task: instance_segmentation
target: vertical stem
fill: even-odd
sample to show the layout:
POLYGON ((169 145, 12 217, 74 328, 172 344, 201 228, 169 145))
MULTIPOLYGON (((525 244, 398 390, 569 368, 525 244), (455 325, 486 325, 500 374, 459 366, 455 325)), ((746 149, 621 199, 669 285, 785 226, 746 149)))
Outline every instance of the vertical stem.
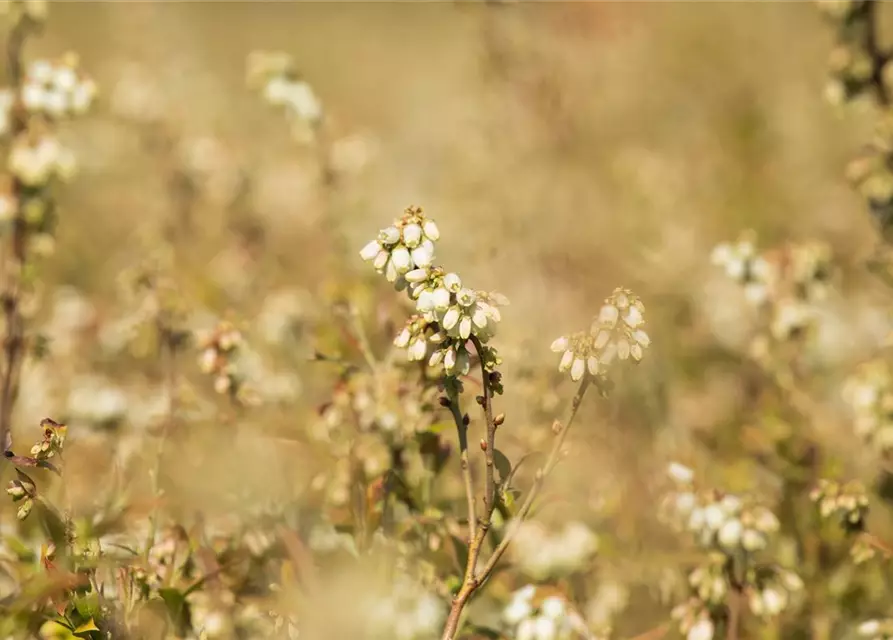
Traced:
POLYGON ((545 479, 558 463, 567 432, 575 419, 587 389, 591 383, 590 376, 585 376, 573 399, 568 416, 564 424, 557 423, 560 428, 557 432, 554 442, 546 461, 536 473, 534 483, 520 509, 508 525, 505 535, 488 560, 481 572, 477 573, 474 569, 489 527, 489 521, 482 521, 469 547, 469 558, 462 586, 453 601, 442 635, 442 640, 453 640, 458 630, 461 617, 465 607, 478 589, 492 573, 530 511, 543 486, 545 479))
MULTIPOLYGON (((6 333, 3 344, 4 366, 0 383, 0 446, 5 447, 10 430, 13 410, 19 387, 19 375, 24 353, 24 329, 20 306, 22 272, 27 258, 26 224, 20 207, 13 222, 13 232, 10 240, 13 265, 4 264, 6 281, 2 307, 6 333)), ((27 126, 26 114, 21 104, 20 93, 23 71, 22 53, 27 35, 33 24, 28 15, 22 15, 11 31, 7 43, 7 72, 9 82, 15 96, 12 112, 11 132, 13 139, 24 132, 27 126)), ((13 195, 18 202, 22 187, 19 180, 13 180, 13 195)))

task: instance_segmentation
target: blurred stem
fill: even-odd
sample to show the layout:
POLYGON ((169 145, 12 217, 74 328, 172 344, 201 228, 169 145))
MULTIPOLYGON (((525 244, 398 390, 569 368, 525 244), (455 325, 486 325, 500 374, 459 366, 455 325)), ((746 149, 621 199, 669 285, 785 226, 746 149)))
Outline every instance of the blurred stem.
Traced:
POLYGON ((730 588, 728 600, 728 612, 726 632, 726 640, 738 640, 744 594, 742 583, 735 574, 733 558, 729 558, 725 565, 725 572, 730 588))
POLYGON ((160 500, 162 492, 160 479, 166 443, 170 432, 175 423, 178 408, 177 395, 177 356, 173 330, 160 322, 157 328, 161 342, 161 352, 165 373, 165 387, 168 399, 168 411, 160 432, 158 446, 151 475, 153 500, 154 502, 150 519, 150 524, 145 546, 146 559, 154 543, 159 523, 160 500))
MULTIPOLYGON (((23 271, 27 256, 27 229, 21 206, 16 211, 11 239, 11 252, 14 263, 11 269, 8 263, 4 264, 6 287, 3 299, 3 313, 5 322, 4 351, 5 364, 0 385, 0 446, 5 448, 8 441, 14 404, 17 398, 19 387, 19 375, 24 353, 24 323, 20 308, 23 271)), ((27 122, 20 95, 23 71, 22 54, 27 37, 36 24, 24 12, 10 32, 7 43, 7 72, 9 84, 16 98, 11 113, 11 136, 13 140, 26 130, 27 122)), ((18 179, 13 179, 13 197, 19 202, 22 186, 18 179)))
POLYGON ((462 586, 454 598, 441 640, 453 640, 457 633, 462 613, 473 596, 491 575, 529 513, 544 484, 545 480, 560 460, 563 445, 568 431, 575 419, 585 394, 592 381, 587 374, 581 383, 572 401, 568 416, 563 424, 557 421, 553 427, 557 433, 546 461, 536 472, 534 482, 518 512, 509 523, 504 536, 479 574, 474 571, 483 542, 489 527, 489 521, 486 528, 481 523, 469 547, 468 563, 462 586))

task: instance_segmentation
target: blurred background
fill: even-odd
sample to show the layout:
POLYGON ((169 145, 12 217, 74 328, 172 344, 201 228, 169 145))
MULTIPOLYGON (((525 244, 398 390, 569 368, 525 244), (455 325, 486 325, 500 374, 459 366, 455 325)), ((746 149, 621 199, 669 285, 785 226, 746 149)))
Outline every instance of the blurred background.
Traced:
MULTIPOLYGON (((590 400, 550 494, 560 498, 543 518, 588 520, 602 540, 599 574, 658 581, 652 560, 670 544, 655 522, 655 479, 668 459, 679 459, 728 489, 773 493, 784 479, 760 458, 775 442, 761 421, 784 419, 764 397, 772 385, 746 360, 744 349, 757 324, 736 287, 709 263, 712 247, 753 228, 761 246, 812 239, 829 242, 841 270, 809 361, 809 389, 822 409, 816 437, 835 449, 834 465, 873 478, 838 402, 841 379, 887 337, 889 293, 863 269, 877 241, 861 201, 843 179, 843 168, 871 133, 869 107, 837 108, 822 100, 831 35, 809 3, 89 3, 53 3, 46 32, 27 44, 29 58, 75 50, 101 90, 92 115, 65 127, 61 137, 79 154, 80 174, 64 191, 56 254, 46 262, 41 322, 51 340, 51 355, 27 368, 16 424, 17 437, 31 441, 31 429, 46 414, 68 419, 75 479, 86 502, 107 477, 103 461, 124 456, 139 486, 141 430, 149 424, 160 373, 135 366, 117 333, 126 330, 117 275, 162 246, 174 247, 178 283, 206 316, 233 317, 264 360, 247 374, 274 400, 232 426, 201 420, 178 440, 164 479, 173 508, 232 509, 227 498, 237 486, 264 494, 313 476, 313 456, 255 437, 257 423, 283 437, 306 428, 331 386, 331 372, 306 361, 325 339, 333 299, 358 295, 376 345, 386 345, 393 334, 374 304, 394 304, 395 293, 378 283, 356 252, 407 205, 420 204, 442 229, 437 258, 477 288, 502 292, 510 299, 498 339, 507 389, 496 408, 510 412, 505 448, 514 455, 544 443, 552 416, 573 392, 552 374, 558 362, 547 346, 556 337, 585 327, 615 286, 627 286, 642 297, 653 344, 640 368, 623 371, 609 400, 590 400), (285 119, 246 86, 246 58, 255 49, 288 52, 324 106, 326 153, 290 137, 285 119), (283 342, 283 327, 297 327, 295 340, 283 342)), ((666 619, 667 611, 646 597, 617 628, 632 634, 666 619)))

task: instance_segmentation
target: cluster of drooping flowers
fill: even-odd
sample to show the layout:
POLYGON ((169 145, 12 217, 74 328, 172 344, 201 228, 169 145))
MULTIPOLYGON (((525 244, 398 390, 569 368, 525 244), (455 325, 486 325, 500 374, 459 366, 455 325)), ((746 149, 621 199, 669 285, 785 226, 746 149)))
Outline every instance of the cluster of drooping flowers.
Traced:
POLYGON ((561 530, 551 531, 541 523, 534 521, 528 521, 521 524, 511 549, 512 557, 520 569, 533 578, 542 579, 553 576, 562 576, 585 568, 598 548, 598 538, 594 532, 582 522, 575 521, 567 522, 561 530))
POLYGON ((234 395, 238 389, 240 380, 234 362, 234 358, 243 341, 241 333, 230 322, 222 321, 212 330, 198 337, 198 345, 200 350, 199 365, 202 372, 214 377, 214 388, 217 393, 234 395))
POLYGON ((52 118, 61 118, 73 115, 81 115, 87 112, 96 95, 97 90, 95 82, 79 69, 79 57, 74 52, 68 52, 57 60, 38 60, 31 63, 26 71, 21 90, 22 103, 29 112, 35 114, 39 113, 52 118))
POLYGON ((415 305, 416 314, 410 317, 394 342, 397 347, 406 348, 409 361, 427 361, 430 367, 442 367, 447 375, 466 375, 470 369, 471 356, 467 342, 474 341, 477 355, 491 371, 500 361, 492 347, 482 347, 495 335, 497 323, 502 319, 499 307, 509 303, 501 294, 465 288, 458 275, 433 264, 439 231, 434 221, 427 218, 420 207, 412 206, 393 225, 381 230, 376 240, 369 242, 359 254, 399 290, 406 290, 415 305))
POLYGON ((674 616, 688 638, 711 637, 714 615, 724 607, 734 578, 736 588, 746 594, 751 613, 768 618, 777 615, 789 606, 794 596, 802 590, 802 582, 796 574, 771 562, 759 562, 759 554, 768 548, 771 536, 779 530, 778 518, 766 507, 750 503, 739 497, 714 490, 696 492, 693 470, 674 462, 668 470, 675 487, 665 498, 661 507, 661 516, 671 524, 692 534, 696 543, 709 552, 707 560, 689 574, 689 583, 692 593, 690 599, 677 607, 674 616))
POLYGON ((360 603, 360 607, 364 614, 370 638, 384 638, 398 640, 420 640, 435 637, 443 623, 446 613, 441 600, 405 575, 401 575, 394 582, 391 588, 383 593, 379 593, 360 603))
POLYGON ((249 55, 247 75, 249 85, 261 91, 264 98, 270 105, 284 108, 291 125, 293 134, 298 140, 311 141, 323 119, 323 106, 312 86, 301 77, 289 55, 281 52, 256 51, 249 55))
POLYGON ((513 592, 502 614, 503 622, 511 631, 511 636, 517 640, 570 640, 574 638, 592 638, 580 613, 574 610, 566 598, 558 594, 539 594, 536 586, 529 584, 513 592))
POLYGON ((882 455, 886 455, 893 447, 893 374, 887 361, 883 358, 876 358, 860 365, 844 383, 842 394, 844 399, 851 409, 854 419, 853 427, 856 435, 882 455))
POLYGON ((663 514, 668 522, 686 530, 692 534, 699 545, 706 549, 717 550, 727 554, 753 553, 767 548, 770 535, 778 531, 779 525, 778 519, 769 509, 757 504, 748 504, 737 496, 713 490, 698 493, 695 489, 693 472, 677 462, 670 465, 669 474, 675 484, 675 489, 666 495, 662 507, 663 514))
POLYGON ((781 341, 793 339, 804 334, 814 324, 816 312, 814 305, 827 295, 832 271, 830 248, 822 242, 808 242, 786 245, 780 248, 760 253, 756 250, 753 234, 748 232, 733 243, 723 243, 715 247, 711 255, 712 262, 723 269, 728 277, 742 286, 747 300, 754 305, 768 311, 770 335, 776 340, 781 341))
MULTIPOLYGON (((435 256, 435 244, 441 235, 435 222, 426 217, 421 207, 411 206, 406 209, 402 217, 396 220, 393 225, 380 230, 377 238, 363 247, 359 255, 366 261, 370 261, 377 272, 385 274, 388 282, 395 283, 399 291, 404 289, 410 281, 417 284, 427 281, 427 274, 423 271, 432 266, 435 256), (414 275, 414 281, 408 280, 405 276, 412 271, 414 275), (420 269, 424 273, 416 273, 420 269)), ((431 299, 431 310, 440 305, 444 310, 449 306, 449 292, 444 281, 444 287, 438 297, 428 294, 424 299, 431 299)), ((461 287, 460 283, 453 287, 455 293, 461 287)), ((420 295, 423 288, 418 288, 420 295)))
POLYGON ((12 497, 14 502, 20 503, 17 512, 18 519, 23 520, 30 514, 37 494, 36 482, 18 467, 38 467, 56 469, 49 460, 62 452, 67 431, 66 426, 49 419, 41 420, 42 438, 31 448, 30 457, 16 455, 10 450, 6 450, 6 456, 16 467, 17 478, 9 482, 6 492, 12 497))
POLYGON ((645 350, 650 344, 650 338, 643 328, 645 323, 644 314, 644 306, 640 299, 627 289, 617 288, 606 300, 598 315, 593 321, 589 332, 579 332, 558 338, 551 344, 551 351, 562 354, 558 371, 565 372, 569 371, 572 379, 577 381, 583 378, 587 371, 593 376, 603 372, 608 365, 616 359, 624 360, 631 359, 636 362, 641 361, 645 350))
MULTIPOLYGON (((869 500, 865 489, 861 482, 853 481, 842 483, 823 478, 810 494, 811 500, 816 503, 821 517, 827 520, 835 520, 847 536, 856 536, 850 549, 850 554, 855 563, 860 564, 875 557, 878 550, 866 528, 866 521, 869 511, 869 500)), ((887 547, 883 546, 884 555, 888 555, 887 547)))
POLYGON ((830 77, 826 86, 825 95, 832 104, 839 105, 871 91, 882 76, 885 59, 875 49, 872 39, 872 9, 870 0, 818 0, 817 4, 824 15, 833 26, 837 36, 837 42, 829 57, 829 69, 830 77))

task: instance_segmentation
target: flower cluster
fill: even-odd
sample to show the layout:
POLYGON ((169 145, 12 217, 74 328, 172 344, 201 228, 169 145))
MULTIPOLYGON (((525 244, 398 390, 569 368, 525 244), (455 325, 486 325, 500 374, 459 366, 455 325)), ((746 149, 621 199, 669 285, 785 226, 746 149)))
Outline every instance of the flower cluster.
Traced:
MULTIPOLYGON (((419 285, 428 281, 426 269, 432 266, 435 256, 435 244, 441 235, 435 221, 426 218, 421 207, 412 206, 406 209, 403 216, 392 225, 380 230, 376 240, 370 242, 361 249, 360 256, 367 262, 371 261, 376 272, 385 274, 388 282, 396 283, 398 290, 402 290, 410 282, 419 285), (413 271, 413 281, 403 277, 413 271)), ((446 282, 442 282, 445 298, 437 298, 444 308, 448 307, 449 294, 446 290, 446 282)), ((416 286, 416 290, 421 294, 425 286, 416 286)), ((460 283, 453 287, 455 293, 461 285, 460 283)), ((431 306, 433 310, 435 301, 431 299, 431 306)), ((430 293, 425 299, 431 297, 430 293)))
POLYGON ((529 584, 513 593, 502 614, 503 621, 511 630, 511 636, 517 640, 569 640, 576 637, 590 637, 582 618, 562 596, 553 594, 543 597, 538 595, 536 586, 529 584))
MULTIPOLYGON (((7 167, 10 172, 24 187, 37 189, 45 186, 55 179, 65 181, 70 179, 75 172, 76 162, 73 153, 62 146, 56 137, 35 127, 32 131, 21 134, 14 140, 7 162, 7 167)), ((44 211, 36 211, 31 215, 39 221, 44 215, 44 211)), ((29 202, 34 203, 38 200, 31 198, 29 202)))
POLYGON ((558 371, 565 372, 570 371, 571 378, 578 382, 587 373, 594 376, 602 372, 614 359, 641 361, 645 350, 650 344, 650 338, 643 328, 644 324, 644 306, 640 299, 627 289, 617 288, 605 302, 598 315, 593 321, 589 332, 579 332, 558 338, 551 344, 551 351, 562 354, 558 371))
POLYGON ((665 496, 662 508, 663 517, 670 523, 691 533, 700 546, 721 551, 727 554, 734 554, 740 551, 751 553, 767 548, 770 535, 778 531, 779 525, 778 519, 770 510, 760 505, 748 504, 737 496, 716 491, 696 492, 691 470, 677 463, 670 465, 669 473, 675 484, 675 489, 665 496))
POLYGON ((693 534, 696 542, 709 552, 706 561, 692 570, 689 575, 690 598, 674 610, 673 618, 679 621, 681 631, 690 639, 711 638, 715 622, 711 614, 726 603, 734 576, 736 587, 746 595, 751 613, 763 617, 776 616, 787 608, 803 587, 802 580, 794 573, 772 562, 763 564, 757 561, 760 553, 769 547, 770 536, 779 530, 779 521, 773 513, 764 507, 747 503, 737 496, 716 491, 696 492, 693 470, 674 462, 668 470, 675 487, 666 497, 661 506, 661 516, 670 523, 693 534))
POLYGON ((836 518, 847 531, 861 531, 864 527, 864 523, 869 511, 869 501, 864 488, 861 483, 855 481, 843 484, 833 481, 822 479, 817 487, 810 492, 810 499, 815 502, 822 518, 827 519, 836 518))
POLYGON ((240 380, 234 362, 236 353, 243 341, 241 333, 229 322, 223 320, 211 331, 199 336, 198 345, 200 350, 199 365, 202 372, 214 377, 214 390, 220 394, 234 394, 238 388, 240 380))
POLYGON ((714 248, 711 258, 712 262, 723 269, 728 277, 742 286, 747 300, 752 304, 768 312, 770 333, 775 340, 783 341, 793 339, 804 334, 815 321, 815 303, 826 297, 832 273, 830 248, 823 243, 813 242, 786 245, 777 249, 761 253, 757 252, 752 233, 746 233, 734 243, 722 243, 714 248))
POLYGON ((837 35, 837 42, 829 58, 829 67, 830 77, 825 90, 826 97, 832 104, 839 105, 871 91, 876 78, 880 77, 885 61, 874 50, 866 33, 871 29, 871 2, 864 0, 818 0, 817 4, 824 15, 835 28, 837 35))
POLYGON ((512 556, 520 569, 533 578, 540 579, 555 576, 561 576, 584 568, 598 549, 598 537, 590 528, 581 522, 567 522, 561 530, 553 532, 537 521, 529 521, 523 523, 519 529, 511 549, 512 556))
POLYGON ((435 242, 441 237, 436 223, 426 217, 421 207, 406 208, 402 217, 378 233, 377 239, 369 242, 359 254, 400 291, 406 290, 416 310, 394 341, 395 346, 407 349, 408 361, 426 361, 430 367, 441 367, 448 376, 466 375, 470 371, 472 353, 468 350, 468 341, 476 344, 476 354, 491 372, 500 362, 493 348, 483 346, 496 334, 496 325, 501 319, 500 307, 509 303, 501 294, 465 288, 459 276, 433 264, 435 253, 435 242))
POLYGON ((401 575, 387 593, 375 595, 362 603, 368 625, 369 637, 398 640, 421 640, 434 637, 442 626, 445 614, 442 602, 434 594, 430 593, 407 577, 401 575))
POLYGON ((69 52, 57 60, 38 60, 31 63, 27 68, 21 89, 22 104, 31 114, 40 114, 52 118, 59 118, 86 113, 95 98, 97 90, 96 83, 79 69, 79 59, 76 53, 69 52))
POLYGON ((264 98, 271 105, 284 108, 291 124, 294 136, 301 140, 311 140, 323 118, 323 108, 322 103, 310 84, 299 75, 290 57, 284 53, 278 52, 256 51, 248 57, 248 83, 261 91, 264 98))
POLYGON ((845 381, 842 392, 843 398, 851 409, 854 419, 853 427, 856 435, 882 455, 887 454, 893 447, 893 372, 885 359, 877 358, 864 363, 845 381))
POLYGON ((18 466, 33 466, 49 468, 56 468, 48 461, 62 452, 67 431, 67 427, 48 418, 41 421, 42 437, 31 449, 31 457, 17 456, 10 451, 6 452, 7 457, 11 459, 16 466, 16 472, 17 478, 9 482, 6 492, 11 496, 14 502, 20 502, 17 512, 18 519, 23 520, 28 517, 32 509, 37 493, 35 481, 19 469, 18 466))

